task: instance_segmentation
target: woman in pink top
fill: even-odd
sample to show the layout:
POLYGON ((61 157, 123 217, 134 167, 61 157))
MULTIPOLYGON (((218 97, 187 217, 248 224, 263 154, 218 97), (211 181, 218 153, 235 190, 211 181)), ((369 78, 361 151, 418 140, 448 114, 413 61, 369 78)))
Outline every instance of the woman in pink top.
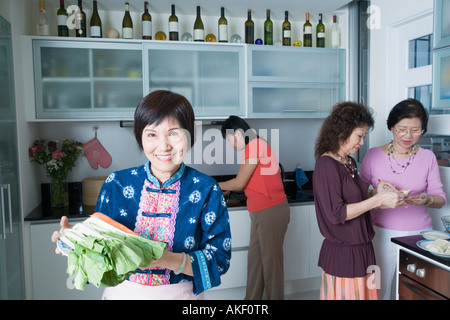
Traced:
POLYGON ((261 300, 265 288, 267 299, 281 300, 284 296, 283 243, 290 217, 290 211, 281 177, 278 161, 267 142, 260 138, 256 134, 244 120, 236 116, 230 116, 222 126, 222 135, 236 151, 244 150, 242 161, 237 176, 230 180, 218 184, 222 190, 238 190, 243 189, 247 198, 247 207, 252 221, 248 255, 246 300, 261 300))
POLYGON ((387 300, 391 298, 391 287, 394 277, 396 261, 396 247, 391 241, 392 237, 418 234, 420 230, 431 228, 432 224, 427 208, 440 208, 444 206, 446 199, 439 173, 439 169, 435 155, 429 150, 419 148, 416 144, 422 134, 426 134, 428 118, 426 111, 419 101, 412 99, 407 99, 397 104, 391 111, 387 120, 387 128, 392 132, 393 140, 388 144, 370 149, 365 156, 360 171, 361 180, 376 189, 370 190, 370 195, 375 195, 378 184, 385 188, 394 188, 398 190, 410 190, 409 196, 405 197, 403 206, 391 209, 375 209, 371 211, 372 221, 375 227, 376 234, 373 240, 377 262, 380 268, 381 278, 380 299, 387 300))

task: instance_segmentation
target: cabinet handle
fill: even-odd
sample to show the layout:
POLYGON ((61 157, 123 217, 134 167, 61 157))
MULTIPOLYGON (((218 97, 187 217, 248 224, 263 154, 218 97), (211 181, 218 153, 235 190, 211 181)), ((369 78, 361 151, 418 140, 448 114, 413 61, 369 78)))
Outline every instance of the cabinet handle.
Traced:
POLYGON ((12 219, 12 208, 11 195, 11 191, 10 184, 8 184, 6 185, 8 192, 8 200, 9 218, 9 222, 10 234, 14 233, 13 232, 12 219))
POLYGON ((2 235, 3 239, 6 239, 6 231, 5 220, 5 216, 4 211, 5 213, 5 208, 4 204, 5 202, 3 190, 3 186, 0 186, 1 200, 1 208, 0 212, 2 223, 2 235))

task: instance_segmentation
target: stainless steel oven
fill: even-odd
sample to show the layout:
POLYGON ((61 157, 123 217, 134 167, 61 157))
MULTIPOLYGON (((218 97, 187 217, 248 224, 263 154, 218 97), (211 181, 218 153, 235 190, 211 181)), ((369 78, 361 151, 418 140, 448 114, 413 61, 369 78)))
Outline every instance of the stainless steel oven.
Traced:
POLYGON ((450 272, 423 259, 417 256, 400 249, 399 260, 399 269, 398 290, 399 300, 450 300, 450 272))

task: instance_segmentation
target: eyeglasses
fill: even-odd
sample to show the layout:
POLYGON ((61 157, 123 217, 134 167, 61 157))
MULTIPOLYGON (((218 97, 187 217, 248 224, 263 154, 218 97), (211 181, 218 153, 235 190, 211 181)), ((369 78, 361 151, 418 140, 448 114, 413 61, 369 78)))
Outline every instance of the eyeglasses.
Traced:
POLYGON ((413 136, 418 136, 422 135, 423 131, 422 129, 415 128, 411 129, 401 128, 399 129, 395 128, 395 132, 400 136, 404 136, 408 134, 412 135, 413 136))

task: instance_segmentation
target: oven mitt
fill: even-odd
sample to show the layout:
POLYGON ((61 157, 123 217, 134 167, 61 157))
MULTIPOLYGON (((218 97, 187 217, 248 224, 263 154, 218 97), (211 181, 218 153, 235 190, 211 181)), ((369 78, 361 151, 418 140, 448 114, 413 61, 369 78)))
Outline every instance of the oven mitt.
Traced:
POLYGON ((83 145, 83 149, 84 153, 90 164, 93 169, 97 170, 99 165, 104 168, 108 168, 112 162, 112 158, 97 138, 97 136, 91 140, 83 145))

